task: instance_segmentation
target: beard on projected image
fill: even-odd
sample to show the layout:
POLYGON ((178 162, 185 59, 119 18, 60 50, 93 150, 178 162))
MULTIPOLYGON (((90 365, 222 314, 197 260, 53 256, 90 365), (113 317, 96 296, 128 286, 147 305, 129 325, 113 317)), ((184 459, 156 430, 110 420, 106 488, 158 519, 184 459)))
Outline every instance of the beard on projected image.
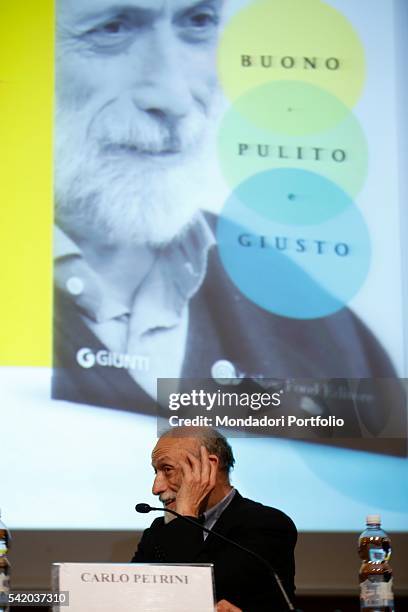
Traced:
POLYGON ((142 113, 129 102, 122 101, 105 107, 93 118, 87 118, 85 110, 72 112, 59 108, 56 119, 55 174, 56 201, 55 206, 57 222, 75 237, 75 228, 86 228, 92 234, 102 237, 105 244, 118 243, 159 247, 168 244, 194 221, 196 212, 207 205, 208 185, 214 172, 213 155, 214 136, 220 105, 219 96, 214 93, 212 106, 205 111, 198 108, 191 110, 187 117, 175 121, 142 113))

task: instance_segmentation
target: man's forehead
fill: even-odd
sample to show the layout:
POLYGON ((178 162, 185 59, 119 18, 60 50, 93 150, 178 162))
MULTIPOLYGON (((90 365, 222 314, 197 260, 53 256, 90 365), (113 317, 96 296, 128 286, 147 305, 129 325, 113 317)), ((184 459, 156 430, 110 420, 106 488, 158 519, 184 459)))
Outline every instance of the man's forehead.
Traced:
POLYGON ((194 7, 207 6, 220 6, 223 0, 85 0, 59 0, 58 9, 58 13, 73 17, 80 19, 85 19, 94 17, 105 14, 119 14, 134 10, 146 11, 154 13, 159 12, 177 13, 194 7))
POLYGON ((197 438, 183 436, 179 437, 165 436, 163 438, 159 439, 152 452, 152 462, 159 460, 171 459, 177 456, 181 450, 195 450, 199 444, 197 438))

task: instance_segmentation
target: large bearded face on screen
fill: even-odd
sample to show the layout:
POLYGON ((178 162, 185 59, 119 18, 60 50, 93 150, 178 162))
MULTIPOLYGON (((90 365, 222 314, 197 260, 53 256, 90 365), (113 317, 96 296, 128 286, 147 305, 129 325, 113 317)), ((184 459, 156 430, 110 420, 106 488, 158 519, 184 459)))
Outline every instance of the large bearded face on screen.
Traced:
POLYGON ((57 67, 56 164, 56 217, 61 226, 74 234, 80 229, 103 236, 106 242, 128 241, 157 245, 167 243, 193 220, 196 209, 207 204, 204 199, 212 164, 212 147, 218 103, 215 62, 220 8, 220 1, 196 3, 192 0, 130 0, 122 10, 110 0, 65 0, 58 4, 57 67))

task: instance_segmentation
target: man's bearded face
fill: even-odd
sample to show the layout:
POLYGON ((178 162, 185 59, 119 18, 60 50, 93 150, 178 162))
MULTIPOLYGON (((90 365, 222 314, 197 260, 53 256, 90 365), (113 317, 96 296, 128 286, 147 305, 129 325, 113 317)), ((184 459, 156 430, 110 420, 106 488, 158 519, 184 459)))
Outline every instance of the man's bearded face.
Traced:
POLYGON ((75 228, 93 232, 109 243, 124 242, 159 245, 169 242, 189 224, 198 208, 206 204, 205 195, 211 158, 211 147, 215 110, 216 85, 215 52, 217 42, 220 2, 216 0, 199 4, 191 0, 128 0, 124 9, 108 0, 64 0, 58 8, 57 96, 56 139, 56 217, 62 227, 75 235, 75 228))

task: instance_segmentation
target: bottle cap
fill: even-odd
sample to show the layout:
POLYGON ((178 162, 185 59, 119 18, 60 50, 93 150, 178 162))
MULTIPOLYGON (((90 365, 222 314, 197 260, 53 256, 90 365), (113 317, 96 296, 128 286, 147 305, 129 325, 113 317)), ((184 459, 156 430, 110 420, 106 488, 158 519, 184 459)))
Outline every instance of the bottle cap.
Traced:
POLYGON ((369 524, 380 524, 381 522, 381 516, 378 514, 371 514, 366 517, 366 523, 369 524))

